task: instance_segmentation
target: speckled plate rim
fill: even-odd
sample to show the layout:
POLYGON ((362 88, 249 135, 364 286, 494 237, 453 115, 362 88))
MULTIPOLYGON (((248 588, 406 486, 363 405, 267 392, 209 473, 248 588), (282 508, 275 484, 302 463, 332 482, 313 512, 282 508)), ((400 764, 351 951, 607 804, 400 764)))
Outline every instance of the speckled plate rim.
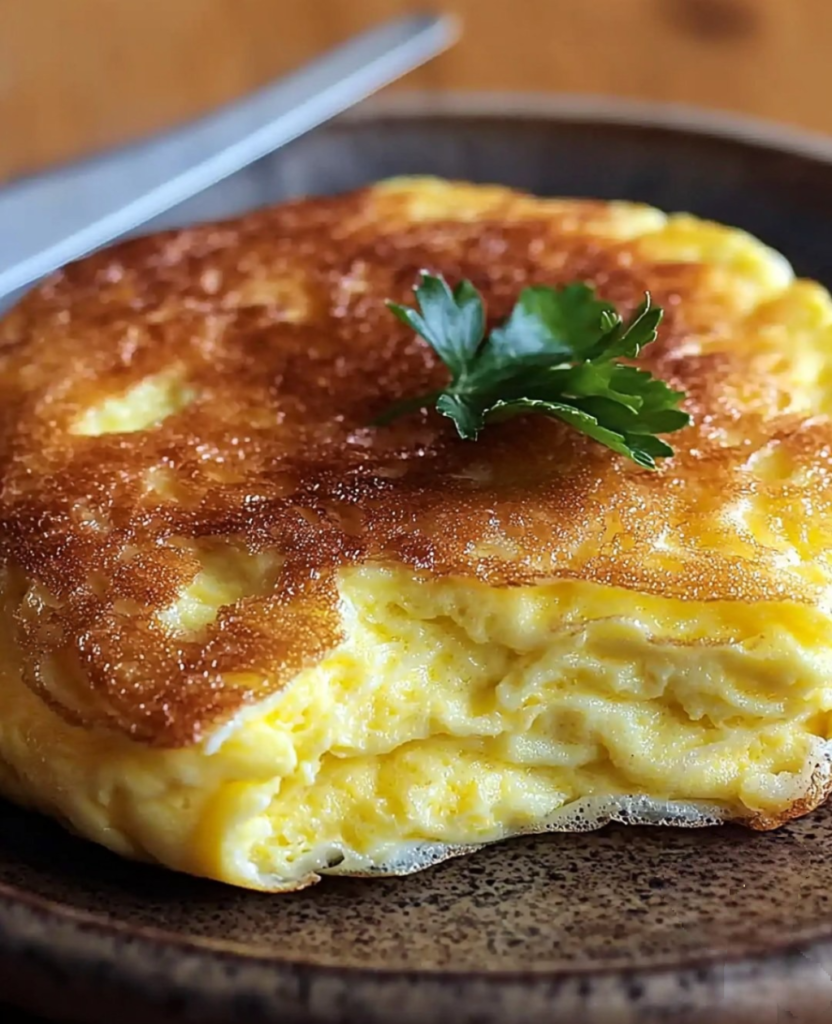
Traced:
MULTIPOLYGON (((117 1013, 120 1024, 136 1021, 227 1021, 238 1019, 244 1006, 246 1022, 339 1021, 353 1017, 365 1024, 435 1020, 450 1012, 455 1020, 622 1024, 682 1017, 685 1021, 715 1024, 729 1007, 732 1024, 760 1024, 779 1005, 787 1005, 792 1019, 804 1024, 827 1024, 832 1003, 832 922, 762 951, 677 959, 646 967, 579 967, 527 973, 408 970, 320 965, 252 951, 240 943, 181 936, 159 929, 132 926, 0 884, 0 995, 34 1012, 61 1012, 73 1020, 108 1021, 117 1013), (73 994, 96 1001, 84 1009, 71 1005, 73 994)), ((395 117, 441 120, 456 117, 542 118, 557 123, 615 124, 666 130, 670 134, 734 141, 764 151, 801 157, 829 166, 832 188, 832 139, 758 119, 686 106, 576 95, 419 93, 378 96, 338 119, 343 123, 395 117)))
POLYGON ((101 917, 36 898, 0 893, 0 991, 4 997, 30 1010, 49 1013, 73 1000, 96 999, 89 1012, 72 1018, 85 1021, 138 1021, 198 1020, 207 1024, 238 1020, 243 1005, 247 1022, 360 1020, 361 1024, 416 1024, 452 1013, 457 1021, 575 1024, 632 1024, 683 1012, 690 1024, 717 1021, 719 1011, 730 1006, 731 1024, 760 1023, 775 1005, 784 1005, 800 1024, 827 1023, 826 1009, 832 990, 832 942, 789 944, 760 956, 707 961, 700 958, 682 965, 662 967, 489 974, 321 966, 237 952, 208 940, 188 939, 104 921, 101 917), (823 1014, 816 1015, 823 998, 823 1014), (188 1016, 178 1016, 185 1005, 188 1016))
MULTIPOLYGON (((807 928, 780 946, 768 945, 759 953, 748 947, 731 954, 696 954, 686 957, 669 956, 661 960, 652 960, 650 968, 564 966, 547 970, 478 972, 470 970, 342 966, 320 962, 314 964, 282 954, 272 954, 236 940, 220 940, 199 936, 184 937, 166 929, 107 920, 101 913, 83 910, 0 883, 0 956, 2 952, 4 914, 22 907, 34 917, 53 919, 71 927, 113 938, 126 937, 182 949, 207 952, 211 955, 265 965, 281 964, 291 968, 343 976, 359 974, 378 978, 399 974, 422 978, 442 978, 458 981, 486 978, 500 983, 576 976, 589 977, 612 975, 654 974, 689 969, 700 971, 716 964, 722 966, 761 963, 768 959, 775 959, 785 951, 799 952, 811 949, 816 956, 827 957, 832 966, 832 918, 827 927, 807 928)), ((291 894, 275 894, 274 900, 291 899, 291 894)), ((511 840, 505 846, 510 849, 511 840)))

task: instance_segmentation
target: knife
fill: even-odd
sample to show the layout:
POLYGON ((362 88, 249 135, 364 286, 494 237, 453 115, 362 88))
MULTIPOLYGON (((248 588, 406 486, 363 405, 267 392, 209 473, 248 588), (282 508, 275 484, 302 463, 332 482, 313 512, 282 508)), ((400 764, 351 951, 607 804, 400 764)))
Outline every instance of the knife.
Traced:
POLYGON ((299 70, 230 105, 164 135, 80 163, 25 179, 0 189, 0 298, 32 283, 66 263, 100 247, 238 171, 350 107, 448 47, 456 37, 454 19, 445 16, 418 14, 394 20, 356 37, 299 70))

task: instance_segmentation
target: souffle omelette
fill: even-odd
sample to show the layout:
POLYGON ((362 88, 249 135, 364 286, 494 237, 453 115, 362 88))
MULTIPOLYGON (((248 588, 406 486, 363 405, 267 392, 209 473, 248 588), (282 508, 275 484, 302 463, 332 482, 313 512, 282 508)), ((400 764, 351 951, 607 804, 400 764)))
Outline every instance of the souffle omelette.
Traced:
POLYGON ((235 220, 129 241, 63 269, 36 289, 0 322, 0 554, 1 560, 0 791, 121 854, 258 890, 296 890, 327 874, 404 874, 518 833, 591 829, 611 821, 693 826, 732 821, 767 830, 820 805, 832 786, 832 300, 820 285, 795 279, 787 260, 741 231, 636 204, 536 198, 506 189, 415 178, 394 180, 343 196, 296 201, 235 220), (475 442, 460 439, 448 419, 424 407, 380 427, 373 422, 391 403, 441 387, 448 371, 428 345, 391 314, 386 301, 409 304, 421 270, 477 286, 492 322, 504 320, 523 286, 586 284, 628 317, 648 293, 665 316, 641 363, 683 394, 690 425, 672 435, 673 454, 652 472, 553 418, 529 415, 490 425, 475 442))

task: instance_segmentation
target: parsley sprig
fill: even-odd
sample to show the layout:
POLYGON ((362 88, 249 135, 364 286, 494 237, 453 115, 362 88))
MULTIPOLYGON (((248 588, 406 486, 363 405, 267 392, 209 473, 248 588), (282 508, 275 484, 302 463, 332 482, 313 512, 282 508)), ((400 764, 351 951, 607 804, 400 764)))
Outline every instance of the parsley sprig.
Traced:
POLYGON ((590 286, 579 282, 559 289, 538 285, 524 289, 506 322, 487 334, 484 300, 470 281, 463 280, 452 290, 443 278, 423 272, 415 291, 419 310, 388 302, 393 314, 427 341, 450 370, 451 381, 444 389, 399 402, 375 421, 384 425, 402 414, 432 405, 453 421, 462 439, 475 439, 486 424, 531 412, 557 418, 643 467, 655 469, 657 459, 671 456, 674 450, 656 435, 681 430, 691 419, 678 407, 685 395, 648 372, 620 360, 634 360, 656 337, 663 310, 651 305, 649 294, 626 324, 612 305, 599 299, 590 286))

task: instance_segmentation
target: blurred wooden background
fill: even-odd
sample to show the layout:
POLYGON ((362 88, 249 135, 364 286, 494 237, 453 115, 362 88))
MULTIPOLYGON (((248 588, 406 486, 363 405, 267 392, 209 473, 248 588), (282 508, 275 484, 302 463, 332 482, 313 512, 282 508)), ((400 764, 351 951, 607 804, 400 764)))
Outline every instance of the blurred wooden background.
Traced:
MULTIPOLYGON (((423 6, 416 0, 0 0, 0 179, 139 136, 191 116, 263 82, 360 29, 394 13, 423 6)), ((464 20, 464 38, 452 51, 402 83, 398 88, 570 91, 685 102, 749 113, 792 124, 832 132, 830 45, 832 41, 832 0, 447 0, 434 3, 458 12, 464 20)))

